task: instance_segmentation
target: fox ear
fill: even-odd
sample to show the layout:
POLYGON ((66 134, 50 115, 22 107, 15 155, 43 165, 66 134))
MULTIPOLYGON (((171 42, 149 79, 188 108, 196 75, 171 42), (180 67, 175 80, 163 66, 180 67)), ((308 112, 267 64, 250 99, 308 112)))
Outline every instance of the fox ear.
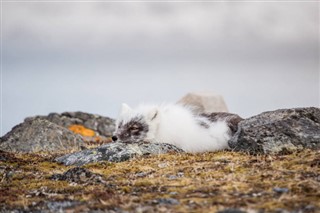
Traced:
POLYGON ((150 112, 149 112, 147 116, 149 121, 152 121, 158 118, 159 116, 159 112, 157 108, 152 109, 150 112))
POLYGON ((124 114, 132 111, 132 110, 127 104, 123 103, 122 105, 120 114, 124 114))

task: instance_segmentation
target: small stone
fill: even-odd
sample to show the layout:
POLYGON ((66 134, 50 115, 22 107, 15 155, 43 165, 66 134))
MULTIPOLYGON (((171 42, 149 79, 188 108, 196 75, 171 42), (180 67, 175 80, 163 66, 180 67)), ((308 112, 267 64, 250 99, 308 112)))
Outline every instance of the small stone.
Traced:
POLYGON ((184 177, 184 173, 182 172, 178 172, 177 175, 177 177, 184 177))
MULTIPOLYGON (((292 213, 292 212, 285 209, 279 208, 277 208, 273 211, 276 213, 292 213)), ((294 210, 293 212, 295 212, 294 210)))
POLYGON ((284 188, 276 187, 272 189, 274 190, 273 191, 277 193, 288 193, 289 191, 289 189, 288 188, 284 188))
POLYGON ((179 205, 180 203, 177 199, 171 198, 157 198, 159 199, 152 200, 152 204, 172 205, 179 205))
POLYGON ((81 203, 78 201, 50 201, 46 203, 48 209, 52 212, 63 212, 67 209, 71 207, 74 207, 79 205, 81 203))
POLYGON ((160 168, 164 168, 169 166, 169 163, 167 162, 163 163, 158 164, 159 169, 160 168))
POLYGON ((170 180, 174 180, 179 178, 175 175, 169 175, 167 178, 170 180))
POLYGON ((216 213, 246 213, 246 211, 243 211, 239 209, 232 208, 228 208, 228 209, 221 210, 216 213))
POLYGON ((167 175, 167 178, 170 180, 174 180, 180 178, 184 176, 184 173, 182 172, 178 172, 177 175, 167 175))
POLYGON ((135 176, 138 177, 145 177, 149 174, 151 173, 143 172, 138 172, 140 173, 136 173, 135 176))
POLYGON ((304 213, 305 212, 315 212, 316 208, 314 205, 310 204, 306 206, 303 208, 304 213))
POLYGON ((178 195, 178 192, 171 192, 168 194, 173 195, 178 195))

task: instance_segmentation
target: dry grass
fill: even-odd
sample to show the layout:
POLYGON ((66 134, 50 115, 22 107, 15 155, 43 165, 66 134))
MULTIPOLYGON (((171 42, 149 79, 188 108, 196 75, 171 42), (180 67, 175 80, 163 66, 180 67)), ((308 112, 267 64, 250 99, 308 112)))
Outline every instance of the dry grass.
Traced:
POLYGON ((49 178, 52 174, 64 172, 71 168, 52 162, 52 159, 37 155, 8 155, 6 161, 0 161, 0 209, 23 209, 32 210, 45 201, 78 201, 82 204, 77 205, 77 211, 86 211, 95 209, 126 210, 140 212, 214 212, 228 208, 235 208, 247 211, 277 212, 280 208, 290 211, 315 212, 320 211, 320 151, 303 150, 304 151, 281 156, 254 156, 243 153, 229 152, 220 152, 197 154, 170 154, 137 158, 127 162, 115 163, 104 162, 92 164, 85 166, 89 171, 102 175, 104 181, 100 183, 88 183, 80 184, 50 180, 49 178))

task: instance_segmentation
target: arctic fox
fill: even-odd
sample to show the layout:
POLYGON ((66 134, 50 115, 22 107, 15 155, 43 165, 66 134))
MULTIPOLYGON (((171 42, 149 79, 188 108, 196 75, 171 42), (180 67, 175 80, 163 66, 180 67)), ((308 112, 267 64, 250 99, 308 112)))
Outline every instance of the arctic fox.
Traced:
POLYGON ((193 153, 226 149, 228 148, 228 141, 237 129, 237 124, 243 119, 236 115, 228 113, 219 113, 201 114, 197 113, 190 107, 178 104, 146 105, 141 105, 134 109, 132 109, 126 104, 122 104, 122 108, 119 116, 116 122, 116 129, 112 138, 114 142, 118 140, 125 143, 133 143, 143 141, 154 143, 167 143, 172 144, 184 150, 184 151, 193 153))

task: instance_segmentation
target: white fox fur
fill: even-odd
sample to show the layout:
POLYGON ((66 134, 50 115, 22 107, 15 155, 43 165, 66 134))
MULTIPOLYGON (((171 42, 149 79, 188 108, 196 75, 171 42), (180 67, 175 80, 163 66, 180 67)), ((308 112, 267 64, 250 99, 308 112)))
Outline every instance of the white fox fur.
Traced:
POLYGON ((190 108, 182 105, 176 104, 148 105, 141 105, 134 109, 132 109, 127 105, 123 103, 122 109, 116 123, 116 127, 115 136, 120 140, 128 142, 148 141, 154 143, 167 143, 172 144, 184 150, 184 151, 193 153, 226 149, 228 148, 228 141, 231 137, 230 130, 225 120, 221 120, 214 122, 210 122, 207 118, 197 114, 190 108), (135 134, 131 134, 132 131, 135 134))

